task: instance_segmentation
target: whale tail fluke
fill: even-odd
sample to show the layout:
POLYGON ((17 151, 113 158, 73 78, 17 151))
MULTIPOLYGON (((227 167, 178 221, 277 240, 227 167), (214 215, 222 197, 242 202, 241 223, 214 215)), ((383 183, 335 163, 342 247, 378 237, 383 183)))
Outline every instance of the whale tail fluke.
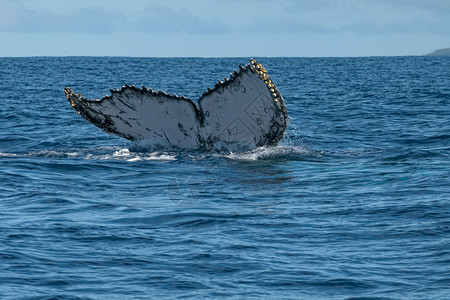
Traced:
POLYGON ((188 149, 212 149, 219 144, 229 144, 238 143, 249 148, 266 145, 276 145, 282 138, 286 129, 287 113, 283 97, 263 67, 252 59, 250 64, 231 74, 230 79, 218 82, 213 89, 209 89, 198 101, 198 107, 192 100, 143 87, 142 88, 126 85, 120 90, 111 90, 111 95, 104 97, 100 100, 89 100, 69 88, 65 89, 66 97, 74 109, 85 119, 108 133, 112 133, 129 140, 137 142, 142 141, 153 141, 163 145, 173 146, 188 149))

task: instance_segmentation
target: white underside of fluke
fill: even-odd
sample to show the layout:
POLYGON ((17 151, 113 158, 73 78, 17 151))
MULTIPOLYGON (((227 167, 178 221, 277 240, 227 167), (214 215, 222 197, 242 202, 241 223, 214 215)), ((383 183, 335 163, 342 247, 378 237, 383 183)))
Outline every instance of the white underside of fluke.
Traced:
POLYGON ((89 100, 74 92, 69 88, 65 89, 67 98, 76 111, 88 121, 106 132, 115 134, 124 138, 140 143, 188 149, 212 149, 218 145, 237 144, 245 148, 249 149, 259 146, 277 144, 283 136, 286 128, 287 113, 283 98, 263 67, 254 60, 244 68, 240 66, 240 71, 231 74, 231 78, 217 84, 213 89, 209 89, 198 101, 198 108, 192 100, 143 87, 139 88, 127 85, 120 90, 111 90, 112 94, 100 100, 89 100))

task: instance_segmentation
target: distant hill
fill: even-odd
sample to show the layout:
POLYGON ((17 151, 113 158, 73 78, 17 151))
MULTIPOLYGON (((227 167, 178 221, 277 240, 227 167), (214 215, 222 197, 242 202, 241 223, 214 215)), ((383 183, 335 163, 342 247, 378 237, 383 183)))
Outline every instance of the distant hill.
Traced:
POLYGON ((450 48, 445 48, 443 49, 437 50, 431 53, 427 54, 429 56, 450 56, 450 48))

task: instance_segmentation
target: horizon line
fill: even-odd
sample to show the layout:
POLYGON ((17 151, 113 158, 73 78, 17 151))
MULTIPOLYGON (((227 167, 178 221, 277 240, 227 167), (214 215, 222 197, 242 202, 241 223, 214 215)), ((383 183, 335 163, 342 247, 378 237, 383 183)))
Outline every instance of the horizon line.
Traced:
POLYGON ((118 55, 40 55, 18 56, 0 56, 0 58, 73 58, 77 57, 84 58, 143 58, 162 58, 166 59, 171 58, 179 58, 202 59, 227 58, 293 58, 362 58, 385 57, 411 57, 432 56, 436 55, 430 55, 431 53, 427 54, 421 54, 399 55, 372 55, 350 56, 140 56, 118 55))

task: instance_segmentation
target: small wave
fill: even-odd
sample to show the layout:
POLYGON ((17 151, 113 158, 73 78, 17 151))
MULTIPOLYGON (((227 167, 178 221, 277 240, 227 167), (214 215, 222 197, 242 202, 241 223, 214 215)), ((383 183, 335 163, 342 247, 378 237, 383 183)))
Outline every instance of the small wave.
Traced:
POLYGON ((156 160, 157 161, 169 161, 176 160, 176 156, 167 152, 133 152, 128 149, 115 146, 103 146, 101 147, 91 148, 71 149, 49 150, 32 151, 27 153, 12 153, 0 152, 0 157, 13 158, 77 158, 91 160, 119 160, 131 162, 156 160))
POLYGON ((300 145, 287 144, 283 144, 276 146, 265 146, 254 149, 249 149, 237 144, 221 144, 221 148, 216 148, 208 151, 200 150, 189 150, 170 147, 164 147, 159 145, 157 150, 153 144, 147 149, 148 144, 139 143, 127 148, 119 146, 104 146, 89 148, 68 148, 45 150, 39 150, 22 153, 0 152, 0 157, 6 157, 11 158, 15 157, 30 158, 82 159, 91 160, 115 160, 131 162, 158 161, 173 161, 181 158, 185 158, 189 160, 201 160, 216 157, 220 157, 233 160, 250 161, 255 161, 267 159, 288 160, 317 160, 327 155, 324 151, 311 150, 300 145))
POLYGON ((236 160, 251 161, 255 161, 263 159, 277 159, 300 160, 304 160, 317 159, 323 156, 323 152, 315 151, 305 148, 297 146, 276 146, 274 147, 260 147, 248 152, 231 152, 224 156, 230 159, 236 160))
POLYGON ((78 151, 74 150, 68 151, 60 150, 62 151, 50 150, 44 150, 40 151, 33 151, 23 156, 34 157, 48 157, 52 158, 69 157, 73 157, 82 156, 83 154, 78 151))
POLYGON ((1 152, 0 150, 0 157, 16 157, 20 156, 19 154, 9 153, 1 152))
POLYGON ((160 161, 171 161, 176 160, 176 155, 171 155, 167 153, 153 152, 148 153, 132 152, 128 149, 120 149, 111 154, 99 155, 89 155, 85 158, 88 159, 121 160, 130 162, 147 161, 153 160, 160 161))

